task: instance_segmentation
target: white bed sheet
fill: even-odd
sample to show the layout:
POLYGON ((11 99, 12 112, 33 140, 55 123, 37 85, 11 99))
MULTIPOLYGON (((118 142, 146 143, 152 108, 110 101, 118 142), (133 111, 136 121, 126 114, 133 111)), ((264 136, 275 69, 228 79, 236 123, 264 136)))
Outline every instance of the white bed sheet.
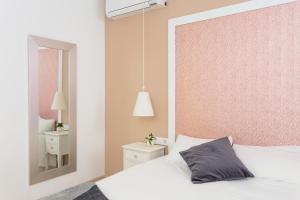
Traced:
POLYGON ((99 181, 96 183, 103 193, 111 200, 202 200, 272 200, 300 200, 300 183, 299 185, 282 181, 278 181, 270 179, 258 178, 253 178, 244 180, 232 181, 225 181, 201 184, 192 184, 190 180, 190 175, 184 173, 173 164, 163 157, 128 169, 109 177, 99 181))

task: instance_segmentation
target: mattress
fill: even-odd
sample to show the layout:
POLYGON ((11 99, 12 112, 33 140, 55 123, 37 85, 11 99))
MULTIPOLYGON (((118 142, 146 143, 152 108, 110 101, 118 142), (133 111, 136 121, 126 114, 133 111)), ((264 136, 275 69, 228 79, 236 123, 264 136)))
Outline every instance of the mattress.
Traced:
POLYGON ((278 200, 282 200, 286 199, 291 200, 299 200, 300 194, 300 184, 296 184, 283 181, 279 181, 271 179, 257 178, 251 178, 243 180, 229 181, 224 181, 201 184, 193 184, 190 180, 190 174, 182 171, 173 163, 169 161, 166 157, 162 157, 143 164, 138 165, 125 170, 107 178, 101 180, 96 183, 97 185, 107 198, 111 200, 166 200, 170 199, 175 200, 221 200, 278 200))

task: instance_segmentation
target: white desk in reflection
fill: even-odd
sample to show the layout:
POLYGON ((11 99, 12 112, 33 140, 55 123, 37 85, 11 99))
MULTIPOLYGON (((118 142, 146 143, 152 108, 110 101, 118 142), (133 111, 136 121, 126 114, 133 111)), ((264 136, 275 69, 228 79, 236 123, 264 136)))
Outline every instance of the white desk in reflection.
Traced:
POLYGON ((69 141, 69 131, 48 131, 50 132, 45 132, 46 148, 46 152, 52 155, 56 155, 57 159, 57 167, 59 168, 61 167, 63 162, 62 163, 63 157, 64 155, 68 155, 68 159, 70 158, 69 141))

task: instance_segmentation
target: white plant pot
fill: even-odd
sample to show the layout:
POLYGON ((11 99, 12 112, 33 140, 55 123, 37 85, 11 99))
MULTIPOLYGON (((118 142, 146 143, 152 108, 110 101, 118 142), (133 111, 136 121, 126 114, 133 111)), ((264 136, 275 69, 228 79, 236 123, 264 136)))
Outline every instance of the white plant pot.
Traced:
POLYGON ((55 129, 59 132, 64 131, 64 128, 62 127, 58 127, 55 129))

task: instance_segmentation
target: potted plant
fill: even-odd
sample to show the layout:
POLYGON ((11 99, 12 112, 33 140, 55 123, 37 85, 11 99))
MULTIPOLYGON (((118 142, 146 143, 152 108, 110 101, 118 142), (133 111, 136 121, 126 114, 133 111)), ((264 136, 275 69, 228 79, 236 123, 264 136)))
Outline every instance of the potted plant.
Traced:
POLYGON ((154 145, 156 137, 155 139, 155 136, 151 133, 144 139, 146 139, 146 143, 149 145, 154 145))
POLYGON ((56 130, 59 131, 63 131, 64 128, 63 123, 57 123, 57 124, 56 128, 57 126, 56 130))

